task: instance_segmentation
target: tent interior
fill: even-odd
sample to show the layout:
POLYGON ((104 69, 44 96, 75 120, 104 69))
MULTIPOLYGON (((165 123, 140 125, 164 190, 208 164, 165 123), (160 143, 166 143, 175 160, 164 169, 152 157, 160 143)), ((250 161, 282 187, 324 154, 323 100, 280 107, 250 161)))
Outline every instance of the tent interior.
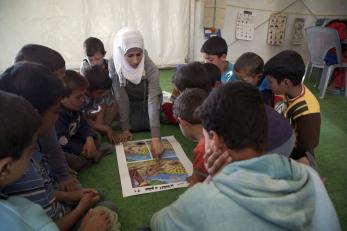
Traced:
MULTIPOLYGON (((213 36, 215 30, 224 38, 228 46, 227 60, 233 64, 241 54, 248 51, 256 53, 266 62, 272 57, 283 50, 290 49, 299 53, 307 65, 311 59, 305 35, 305 28, 322 24, 333 19, 347 19, 347 0, 341 0, 223 0, 108 0, 97 1, 87 0, 33 0, 29 1, 19 0, 1 0, 0 5, 0 37, 1 45, 0 74, 14 63, 14 59, 20 48, 27 44, 40 44, 51 48, 59 52, 65 60, 66 68, 79 71, 82 60, 86 58, 83 47, 83 41, 89 37, 97 37, 104 43, 107 59, 113 59, 113 46, 116 32, 125 26, 135 28, 141 32, 144 40, 144 47, 160 71, 160 85, 162 90, 169 93, 173 90, 172 76, 176 66, 196 61, 202 62, 203 58, 200 49, 209 36, 213 36), (269 32, 270 18, 284 15, 283 35, 279 44, 269 43, 269 32), (248 17, 252 17, 245 27, 239 25, 241 17, 248 17), (250 38, 242 38, 241 30, 250 34, 250 38), (302 38, 295 38, 294 33, 302 33, 302 38)), ((347 99, 342 95, 335 95, 327 93, 324 99, 319 98, 319 91, 315 87, 314 80, 320 77, 321 73, 320 69, 314 69, 310 81, 306 75, 305 83, 317 98, 321 108, 320 142, 316 150, 316 157, 320 175, 326 178, 325 186, 336 210, 342 229, 347 230, 347 167, 347 148, 344 144, 347 137, 347 99)), ((133 230, 150 225, 151 218, 154 213, 175 201, 188 188, 182 188, 128 197, 123 197, 115 149, 112 154, 104 158, 97 164, 79 172, 77 177, 84 187, 93 187, 102 191, 105 197, 116 204, 122 230, 133 230)), ((196 143, 188 140, 182 135, 178 126, 161 124, 161 136, 175 136, 190 160, 196 143)), ((150 132, 134 133, 134 140, 151 138, 150 132)), ((108 142, 103 137, 103 143, 108 142)))

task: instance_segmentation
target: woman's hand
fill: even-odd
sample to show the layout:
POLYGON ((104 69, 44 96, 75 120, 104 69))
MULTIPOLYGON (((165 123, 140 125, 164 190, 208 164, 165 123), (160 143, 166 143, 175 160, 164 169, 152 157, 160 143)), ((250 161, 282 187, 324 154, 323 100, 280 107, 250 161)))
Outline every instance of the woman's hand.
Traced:
POLYGON ((124 130, 118 137, 119 142, 126 142, 132 139, 132 133, 128 130, 124 130))
POLYGON ((164 152, 164 147, 162 143, 160 138, 152 138, 151 143, 151 151, 153 156, 157 159, 159 159, 160 155, 164 152))

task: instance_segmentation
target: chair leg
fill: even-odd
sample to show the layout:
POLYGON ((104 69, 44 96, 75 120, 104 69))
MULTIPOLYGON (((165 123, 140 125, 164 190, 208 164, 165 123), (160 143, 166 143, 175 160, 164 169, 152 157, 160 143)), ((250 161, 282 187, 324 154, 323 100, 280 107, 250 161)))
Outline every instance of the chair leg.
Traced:
POLYGON ((311 63, 312 62, 309 62, 306 68, 306 72, 302 81, 303 84, 306 78, 308 82, 311 76, 313 67, 311 63))
POLYGON ((323 88, 325 82, 324 82, 327 75, 328 66, 325 66, 321 71, 320 76, 317 80, 316 78, 316 82, 315 86, 321 93, 321 91, 323 88))
POLYGON ((323 75, 325 71, 323 71, 322 75, 322 79, 320 85, 321 86, 322 84, 322 88, 320 90, 320 99, 323 99, 325 95, 327 87, 329 83, 331 77, 335 68, 333 65, 331 65, 326 68, 323 69, 327 69, 325 76, 323 76, 323 75))

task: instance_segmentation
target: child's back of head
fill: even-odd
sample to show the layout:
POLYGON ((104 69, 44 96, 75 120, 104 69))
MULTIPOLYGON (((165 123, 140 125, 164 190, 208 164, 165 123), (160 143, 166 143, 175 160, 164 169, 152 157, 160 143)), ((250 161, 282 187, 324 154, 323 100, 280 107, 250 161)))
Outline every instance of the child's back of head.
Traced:
POLYGON ((0 77, 0 90, 16 94, 21 96, 27 100, 31 103, 33 107, 39 111, 41 115, 45 113, 48 108, 54 105, 59 104, 61 98, 64 94, 65 90, 61 81, 57 78, 56 78, 52 72, 42 65, 40 64, 28 62, 19 62, 10 67, 3 72, 0 77))
POLYGON ((209 77, 211 81, 212 87, 214 87, 218 86, 221 82, 221 74, 220 70, 215 64, 211 63, 205 63, 203 64, 206 69, 208 76, 209 77))
POLYGON ((204 102, 199 108, 199 113, 204 129, 208 132, 213 131, 219 135, 223 140, 227 148, 235 150, 240 150, 250 148, 262 153, 265 147, 267 129, 267 125, 264 104, 261 96, 258 90, 249 84, 244 82, 237 82, 233 83, 229 83, 213 90, 204 102))
POLYGON ((212 88, 212 82, 210 78, 208 76, 206 69, 202 63, 198 62, 192 62, 177 69, 174 78, 174 83, 178 90, 181 92, 188 88, 198 88, 208 91, 206 92, 210 92, 212 88))
POLYGON ((24 150, 34 142, 35 134, 40 126, 41 124, 41 119, 38 113, 34 109, 30 103, 20 96, 9 93, 0 90, 0 103, 1 107, 0 114, 0 121, 3 123, 0 127, 0 159, 10 157, 16 160, 20 158, 24 150))
POLYGON ((85 78, 89 81, 89 89, 88 87, 89 92, 95 91, 98 90, 108 90, 110 89, 112 85, 112 81, 109 77, 107 72, 105 69, 98 65, 94 66, 93 66, 88 69, 85 74, 85 78))
POLYGON ((300 84, 305 73, 305 65, 303 60, 300 54, 295 51, 291 50, 285 50, 272 57, 265 65, 264 70, 264 75, 269 75, 275 79, 276 79, 279 84, 282 80, 287 79, 291 81, 294 86, 296 86, 300 84))
POLYGON ((178 118, 182 119, 192 124, 201 124, 201 121, 199 115, 195 112, 196 110, 203 102, 208 95, 208 94, 205 90, 197 88, 191 88, 189 89, 185 89, 178 97, 174 102, 173 111, 175 117, 178 118))
MULTIPOLYGON (((15 63, 23 61, 26 61, 39 63, 43 65, 53 72, 56 72, 62 69, 65 71, 65 61, 61 55, 61 54, 54 50, 48 47, 36 44, 28 44, 24 46, 23 46, 17 54, 15 58, 15 63)), ((59 76, 56 77, 62 77, 63 75, 59 76)))
POLYGON ((214 37, 210 37, 202 46, 201 49, 201 53, 205 53, 209 55, 216 55, 219 57, 221 57, 223 55, 227 55, 228 51, 228 47, 226 42, 223 38, 215 36, 214 37))

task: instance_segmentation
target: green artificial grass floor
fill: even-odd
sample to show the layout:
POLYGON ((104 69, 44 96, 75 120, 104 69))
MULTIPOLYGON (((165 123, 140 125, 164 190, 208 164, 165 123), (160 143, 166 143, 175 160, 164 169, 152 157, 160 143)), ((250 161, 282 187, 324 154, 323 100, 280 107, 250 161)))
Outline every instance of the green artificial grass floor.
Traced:
MULTIPOLYGON (((327 177, 326 186, 338 214, 343 230, 347 230, 347 202, 346 198, 347 192, 347 146, 345 142, 347 142, 347 99, 342 96, 337 96, 326 94, 325 99, 319 100, 321 107, 322 119, 320 140, 320 144, 316 151, 316 157, 321 175, 327 177)), ((177 189, 123 198, 115 152, 111 155, 107 156, 101 160, 101 162, 80 172, 78 178, 84 187, 93 187, 102 190, 105 194, 106 198, 116 203, 119 209, 119 216, 122 226, 122 230, 134 230, 144 226, 148 226, 153 213, 168 205, 177 199, 186 189, 177 189)), ((180 132, 179 127, 171 125, 161 125, 161 132, 162 136, 174 135, 190 159, 192 151, 196 144, 184 138, 180 132)), ((161 70, 161 77, 160 82, 162 89, 171 93, 172 90, 171 77, 173 70, 161 70)), ((151 138, 149 132, 134 133, 134 140, 151 138)), ((307 83, 317 97, 318 93, 313 87, 311 83, 307 83)))

